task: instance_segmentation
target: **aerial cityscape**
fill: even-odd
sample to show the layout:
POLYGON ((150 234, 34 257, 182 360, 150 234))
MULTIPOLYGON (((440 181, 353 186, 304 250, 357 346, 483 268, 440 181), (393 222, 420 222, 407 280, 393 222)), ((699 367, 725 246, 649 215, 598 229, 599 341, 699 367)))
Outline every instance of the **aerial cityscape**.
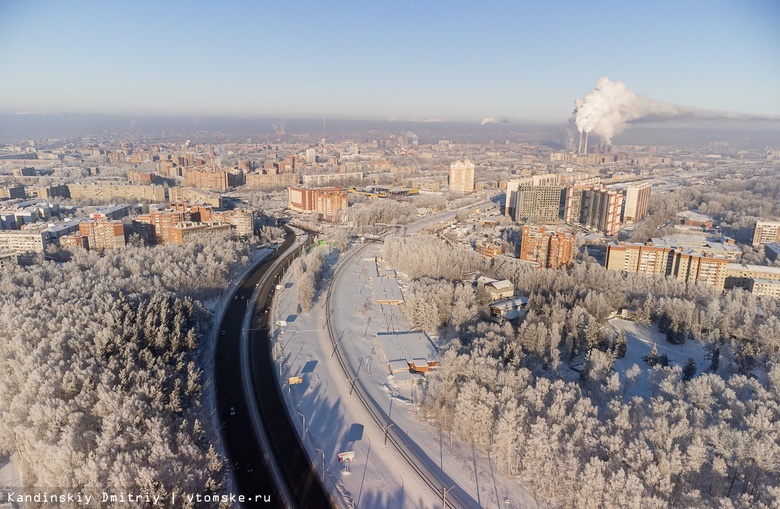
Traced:
POLYGON ((11 1, 0 6, 0 50, 5 72, 0 87, 0 509, 65 507, 506 508, 771 508, 780 506, 780 59, 780 5, 772 1, 659 2, 654 6, 561 2, 555 5, 288 3, 97 4, 11 1))

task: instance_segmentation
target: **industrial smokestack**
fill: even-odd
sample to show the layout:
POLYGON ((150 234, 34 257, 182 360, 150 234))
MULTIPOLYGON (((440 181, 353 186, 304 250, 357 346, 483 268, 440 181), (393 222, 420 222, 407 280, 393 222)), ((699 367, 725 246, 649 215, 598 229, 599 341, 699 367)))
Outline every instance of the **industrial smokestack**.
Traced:
POLYGON ((586 156, 588 152, 588 146, 589 132, 586 132, 585 140, 584 153, 586 156))
POLYGON ((585 152, 587 153, 587 134, 591 131, 600 136, 605 144, 610 145, 614 136, 621 133, 629 123, 642 121, 687 120, 778 120, 778 117, 739 114, 705 110, 665 103, 651 98, 638 95, 620 81, 613 82, 607 77, 602 77, 596 84, 595 88, 583 98, 575 100, 576 107, 574 116, 577 129, 581 132, 586 132, 585 152))
POLYGON ((580 130, 579 134, 580 134, 578 150, 577 153, 580 154, 582 153, 583 137, 583 131, 580 130))

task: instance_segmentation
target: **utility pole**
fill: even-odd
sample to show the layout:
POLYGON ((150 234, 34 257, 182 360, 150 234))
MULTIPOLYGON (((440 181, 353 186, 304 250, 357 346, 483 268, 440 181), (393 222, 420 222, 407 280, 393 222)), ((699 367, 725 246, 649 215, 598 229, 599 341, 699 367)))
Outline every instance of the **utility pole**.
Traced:
POLYGON ((355 386, 355 384, 358 378, 357 375, 350 380, 350 387, 349 396, 351 396, 355 386))
POLYGON ((394 424, 393 423, 385 425, 384 428, 384 447, 386 447, 387 443, 387 439, 389 431, 390 428, 394 426, 394 424))
POLYGON ((445 509, 446 509, 446 494, 450 491, 456 487, 454 485, 449 488, 448 488, 445 486, 443 486, 443 503, 442 508, 445 509))

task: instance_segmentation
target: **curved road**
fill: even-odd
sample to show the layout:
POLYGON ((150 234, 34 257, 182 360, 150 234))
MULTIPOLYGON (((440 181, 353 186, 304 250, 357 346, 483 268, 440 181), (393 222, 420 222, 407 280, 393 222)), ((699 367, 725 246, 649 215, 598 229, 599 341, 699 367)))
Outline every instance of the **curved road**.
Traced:
POLYGON ((295 234, 288 228, 287 238, 277 251, 253 269, 239 284, 224 313, 216 348, 214 383, 216 390, 217 407, 223 438, 239 493, 247 497, 246 506, 283 507, 287 506, 283 492, 289 493, 293 507, 308 508, 332 508, 332 503, 301 443, 296 430, 288 414, 275 376, 269 337, 269 307, 277 279, 281 277, 285 267, 304 247, 296 248, 294 252, 285 254, 295 241, 295 234), (247 352, 243 352, 241 337, 244 320, 248 312, 252 313, 247 352), (259 436, 250 417, 253 407, 257 409, 269 448, 263 446, 263 437, 259 436), (242 355, 249 355, 250 379, 245 381, 242 377, 242 355), (280 491, 274 482, 277 472, 286 486, 280 491), (257 297, 254 302, 251 297, 259 284, 257 297))

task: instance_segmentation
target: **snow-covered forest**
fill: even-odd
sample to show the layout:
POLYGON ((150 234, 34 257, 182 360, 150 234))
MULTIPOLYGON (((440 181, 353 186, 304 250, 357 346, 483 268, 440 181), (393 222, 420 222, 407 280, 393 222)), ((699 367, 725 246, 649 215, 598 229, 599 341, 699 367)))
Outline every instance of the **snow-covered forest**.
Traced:
POLYGON ((88 488, 112 491, 142 490, 159 496, 183 489, 207 494, 221 489, 224 481, 224 462, 211 444, 215 441, 202 398, 201 361, 204 339, 210 332, 210 315, 201 302, 217 297, 226 286, 233 272, 249 260, 249 246, 219 235, 201 237, 183 247, 172 245, 153 248, 131 247, 101 256, 78 249, 66 264, 47 262, 0 272, 0 320, 3 340, 0 351, 0 452, 15 454, 26 486, 50 486, 73 491, 88 488))
POLYGON ((407 295, 407 312, 414 325, 442 334, 448 345, 440 370, 428 378, 423 406, 424 416, 445 434, 487 448, 502 470, 519 476, 540 500, 561 507, 776 507, 780 500, 780 365, 780 302, 767 297, 759 298, 740 290, 720 294, 710 286, 679 283, 671 279, 616 273, 589 260, 566 271, 528 269, 510 260, 488 259, 467 250, 455 250, 433 237, 395 237, 385 240, 386 261, 412 278, 407 295), (636 310, 635 320, 655 322, 671 342, 700 341, 714 356, 711 366, 699 366, 700 375, 683 374, 683 366, 644 363, 622 373, 613 370, 614 359, 625 352, 625 336, 611 334, 606 322, 611 311, 626 307, 636 310), (471 271, 511 280, 520 294, 530 295, 529 314, 519 327, 482 322, 478 317, 480 297, 458 280, 471 271), (641 370, 649 370, 654 393, 628 399, 624 395, 641 370))

